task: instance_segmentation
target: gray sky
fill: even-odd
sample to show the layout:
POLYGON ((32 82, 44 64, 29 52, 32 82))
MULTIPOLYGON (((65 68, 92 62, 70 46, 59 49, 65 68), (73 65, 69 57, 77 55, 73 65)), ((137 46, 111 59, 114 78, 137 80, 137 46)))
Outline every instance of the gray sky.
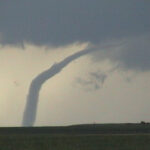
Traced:
POLYGON ((0 66, 1 70, 0 77, 0 90, 2 91, 0 94, 0 126, 19 126, 21 122, 29 86, 33 78, 41 72, 57 62, 72 54, 89 46, 97 47, 99 51, 88 55, 73 62, 68 66, 59 74, 46 83, 41 90, 36 125, 64 125, 77 123, 108 122, 138 122, 142 120, 150 121, 148 117, 150 115, 149 106, 150 74, 150 13, 150 2, 147 0, 64 0, 27 0, 19 1, 21 0, 6 1, 2 0, 0 3, 0 66))

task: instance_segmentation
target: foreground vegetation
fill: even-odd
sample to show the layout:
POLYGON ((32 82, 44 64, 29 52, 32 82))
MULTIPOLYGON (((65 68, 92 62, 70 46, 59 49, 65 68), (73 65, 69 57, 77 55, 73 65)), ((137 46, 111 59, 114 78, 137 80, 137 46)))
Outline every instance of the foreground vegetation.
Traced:
POLYGON ((150 135, 66 135, 16 135, 10 135, 12 136, 7 135, 3 135, 1 136, 0 137, 0 150, 149 150, 150 148, 150 135))
POLYGON ((64 127, 21 127, 9 128, 5 127, 5 128, 0 127, 0 150, 150 150, 150 123, 141 123, 139 124, 104 124, 84 125, 80 125, 64 127))

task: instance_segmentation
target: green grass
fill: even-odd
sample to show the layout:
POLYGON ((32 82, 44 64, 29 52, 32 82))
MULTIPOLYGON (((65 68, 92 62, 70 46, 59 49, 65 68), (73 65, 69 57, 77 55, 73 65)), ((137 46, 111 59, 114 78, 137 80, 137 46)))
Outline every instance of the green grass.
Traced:
POLYGON ((81 135, 54 135, 44 134, 31 134, 33 135, 28 134, 24 135, 18 135, 0 135, 0 150, 150 150, 150 135, 137 135, 139 134, 131 135, 81 135))
POLYGON ((69 126, 49 127, 0 127, 0 150, 150 150, 150 123, 145 123, 135 124, 127 123, 125 124, 96 124, 90 125, 92 124, 78 125, 69 126))

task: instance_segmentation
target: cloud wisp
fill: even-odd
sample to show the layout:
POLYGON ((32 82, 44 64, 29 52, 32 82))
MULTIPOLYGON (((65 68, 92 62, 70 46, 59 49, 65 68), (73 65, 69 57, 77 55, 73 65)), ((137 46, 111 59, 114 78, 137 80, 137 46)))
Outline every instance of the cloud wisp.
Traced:
POLYGON ((87 90, 90 91, 88 90, 92 91, 99 90, 101 88, 102 88, 103 85, 108 76, 107 74, 103 72, 97 71, 98 72, 93 72, 89 73, 89 75, 87 79, 78 77, 76 80, 76 83, 82 86, 87 90))

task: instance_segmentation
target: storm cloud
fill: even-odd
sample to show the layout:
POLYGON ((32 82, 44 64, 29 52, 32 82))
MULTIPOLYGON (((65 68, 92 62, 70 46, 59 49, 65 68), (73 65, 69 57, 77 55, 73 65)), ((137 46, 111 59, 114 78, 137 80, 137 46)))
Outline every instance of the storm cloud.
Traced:
MULTIPOLYGON (((149 17, 150 11, 150 5, 149 1, 143 0, 128 0, 124 1, 118 0, 61 0, 29 0, 19 1, 21 0, 6 1, 2 0, 0 4, 0 43, 3 45, 11 44, 14 45, 23 45, 26 43, 30 43, 35 45, 58 46, 62 46, 73 43, 77 42, 81 43, 88 42, 94 45, 100 45, 107 41, 115 40, 128 39, 126 44, 118 50, 115 50, 121 45, 117 45, 114 51, 113 47, 109 48, 112 50, 105 52, 105 56, 103 59, 107 58, 114 62, 120 63, 123 68, 141 70, 150 70, 150 45, 148 41, 150 40, 150 21, 149 17), (145 40, 143 37, 146 35, 145 40)), ((102 58, 96 55, 97 59, 101 59, 102 58)))
POLYGON ((114 63, 116 65, 117 63, 117 68, 125 70, 130 69, 128 70, 141 71, 149 71, 150 69, 150 34, 146 34, 146 35, 137 36, 125 38, 124 39, 108 41, 104 47, 104 48, 99 47, 101 51, 95 55, 93 55, 93 61, 101 61, 107 59, 114 63))
POLYGON ((149 32, 150 28, 149 13, 150 15, 150 7, 149 3, 145 1, 133 0, 128 0, 124 1, 116 0, 113 1, 109 0, 72 0, 32 0, 26 0, 22 1, 18 0, 11 1, 1 1, 0 8, 0 32, 2 36, 2 44, 20 44, 26 42, 42 45, 44 44, 60 46, 64 44, 69 44, 75 42, 87 42, 98 43, 106 39, 117 38, 132 35, 136 35, 145 33, 149 32))

